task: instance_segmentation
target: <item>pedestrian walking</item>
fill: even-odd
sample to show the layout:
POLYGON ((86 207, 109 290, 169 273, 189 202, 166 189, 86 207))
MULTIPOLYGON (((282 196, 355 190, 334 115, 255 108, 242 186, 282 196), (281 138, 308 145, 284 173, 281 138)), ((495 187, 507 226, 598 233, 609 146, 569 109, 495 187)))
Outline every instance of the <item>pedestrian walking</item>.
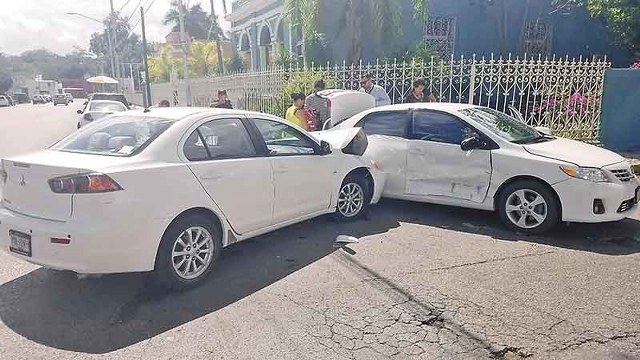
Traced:
POLYGON ((371 95, 375 98, 376 107, 383 106, 391 104, 391 100, 384 88, 378 85, 373 84, 372 75, 370 74, 366 74, 361 78, 360 83, 361 87, 360 92, 364 92, 371 95))
POLYGON ((437 100, 433 94, 431 93, 425 80, 421 79, 418 79, 413 82, 412 90, 407 97, 404 102, 407 103, 416 103, 433 102, 437 102, 437 100))
POLYGON ((324 81, 325 80, 321 79, 314 82, 314 92, 306 98, 305 104, 315 111, 316 121, 315 126, 315 130, 321 130, 325 121, 329 119, 330 113, 327 99, 319 95, 319 92, 325 90, 326 86, 324 81))
POLYGON ((211 104, 210 107, 216 108, 233 109, 233 107, 229 99, 228 98, 227 91, 223 89, 219 90, 218 89, 217 97, 218 97, 217 101, 211 104))

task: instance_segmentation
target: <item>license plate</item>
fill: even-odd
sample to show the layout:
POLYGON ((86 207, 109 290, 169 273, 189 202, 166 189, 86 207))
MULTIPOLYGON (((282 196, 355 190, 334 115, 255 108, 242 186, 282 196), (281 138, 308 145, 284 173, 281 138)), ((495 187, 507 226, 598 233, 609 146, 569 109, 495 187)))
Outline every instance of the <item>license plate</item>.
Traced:
POLYGON ((11 229, 9 233, 10 238, 10 242, 11 242, 9 250, 12 252, 22 255, 30 257, 32 256, 31 239, 30 235, 15 231, 11 229))

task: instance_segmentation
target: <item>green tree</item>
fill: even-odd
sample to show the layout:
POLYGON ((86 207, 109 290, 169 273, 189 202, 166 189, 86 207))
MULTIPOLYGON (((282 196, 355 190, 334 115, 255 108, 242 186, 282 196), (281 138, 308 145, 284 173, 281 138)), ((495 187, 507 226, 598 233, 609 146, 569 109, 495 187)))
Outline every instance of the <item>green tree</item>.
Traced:
MULTIPOLYGON (((186 32, 188 32, 190 37, 197 40, 210 40, 210 29, 214 29, 214 31, 221 33, 220 28, 216 22, 212 28, 212 19, 208 13, 202 9, 201 4, 197 4, 186 9, 184 23, 186 32)), ((172 0, 171 4, 171 8, 164 18, 163 23, 165 25, 173 25, 172 31, 179 32, 181 27, 179 25, 180 21, 179 10, 180 0, 172 0)))
MULTIPOLYGON (((105 28, 110 23, 112 24, 114 31, 112 42, 114 52, 118 55, 118 59, 120 63, 141 63, 143 49, 140 37, 132 31, 130 23, 117 12, 113 17, 111 15, 105 19, 105 28)), ((90 51, 100 57, 104 59, 106 64, 110 64, 108 41, 107 34, 103 31, 92 33, 90 41, 90 51)), ((110 67, 106 67, 105 72, 112 76, 116 75, 110 73, 110 67)))
POLYGON ((559 10, 570 11, 577 7, 586 7, 594 18, 602 20, 612 34, 617 44, 625 48, 634 56, 640 56, 640 0, 553 0, 559 10))
MULTIPOLYGON (((330 11, 327 15, 344 14, 339 23, 339 33, 347 36, 347 61, 353 63, 362 59, 363 47, 363 40, 372 34, 381 42, 387 42, 391 41, 402 33, 402 10, 395 1, 383 0, 345 0, 341 8, 324 9, 327 5, 319 0, 285 0, 285 16, 292 25, 294 32, 302 35, 305 41, 306 51, 305 56, 308 56, 311 47, 323 39, 321 25, 323 12, 330 11)), ((417 19, 426 17, 429 0, 413 0, 414 9, 417 19)))
POLYGON ((150 81, 155 83, 166 82, 170 81, 171 73, 174 68, 177 69, 181 68, 178 61, 170 58, 168 48, 163 48, 157 56, 149 58, 148 61, 150 81))
POLYGON ((0 94, 7 92, 11 88, 13 84, 13 80, 10 74, 5 70, 0 69, 0 94))

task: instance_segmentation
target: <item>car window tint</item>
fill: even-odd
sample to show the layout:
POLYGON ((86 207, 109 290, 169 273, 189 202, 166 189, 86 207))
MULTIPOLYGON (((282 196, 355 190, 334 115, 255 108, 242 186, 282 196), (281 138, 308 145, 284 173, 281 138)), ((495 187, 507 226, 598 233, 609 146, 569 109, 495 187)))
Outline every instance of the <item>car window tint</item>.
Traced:
POLYGON ((464 139, 477 135, 475 131, 459 119, 454 116, 445 113, 425 111, 415 111, 413 117, 413 122, 411 136, 412 139, 459 145, 460 145, 464 139))
POLYGON ((317 145, 310 139, 299 131, 292 127, 282 123, 274 121, 261 119, 254 119, 254 122, 262 136, 271 155, 304 155, 315 154, 315 149, 317 145))
POLYGON ((408 117, 408 112, 393 111, 395 112, 377 112, 367 115, 358 123, 357 127, 362 127, 367 135, 382 135, 402 137, 405 135, 408 117))
POLYGON ((240 119, 222 119, 210 121, 202 125, 189 136, 184 146, 184 153, 188 160, 193 161, 251 157, 256 155, 256 151, 247 131, 240 119))

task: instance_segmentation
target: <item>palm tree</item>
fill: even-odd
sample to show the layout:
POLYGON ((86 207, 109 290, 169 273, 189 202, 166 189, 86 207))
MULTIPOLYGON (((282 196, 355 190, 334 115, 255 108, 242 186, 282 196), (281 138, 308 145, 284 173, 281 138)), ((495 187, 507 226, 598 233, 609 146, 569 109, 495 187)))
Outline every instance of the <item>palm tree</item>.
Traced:
MULTIPOLYGON (((346 32, 348 48, 347 53, 347 62, 356 62, 362 59, 363 45, 363 35, 369 28, 376 37, 384 41, 389 41, 401 34, 402 30, 402 11, 396 0, 344 0, 344 9, 331 9, 331 14, 340 13, 345 15, 340 22, 341 27, 339 33, 346 32)), ((318 38, 318 34, 321 32, 320 28, 322 9, 320 0, 285 0, 285 17, 291 22, 293 29, 299 31, 303 36, 306 44, 318 38)), ((429 0, 412 0, 416 19, 424 20, 426 17, 429 0)))
POLYGON ((176 32, 180 32, 180 25, 179 6, 182 4, 185 8, 184 21, 185 31, 188 32, 191 37, 197 40, 209 40, 209 30, 211 27, 211 18, 208 13, 203 10, 200 4, 197 4, 190 7, 187 7, 182 0, 171 0, 171 9, 165 15, 163 22, 164 25, 173 25, 172 31, 176 32))

